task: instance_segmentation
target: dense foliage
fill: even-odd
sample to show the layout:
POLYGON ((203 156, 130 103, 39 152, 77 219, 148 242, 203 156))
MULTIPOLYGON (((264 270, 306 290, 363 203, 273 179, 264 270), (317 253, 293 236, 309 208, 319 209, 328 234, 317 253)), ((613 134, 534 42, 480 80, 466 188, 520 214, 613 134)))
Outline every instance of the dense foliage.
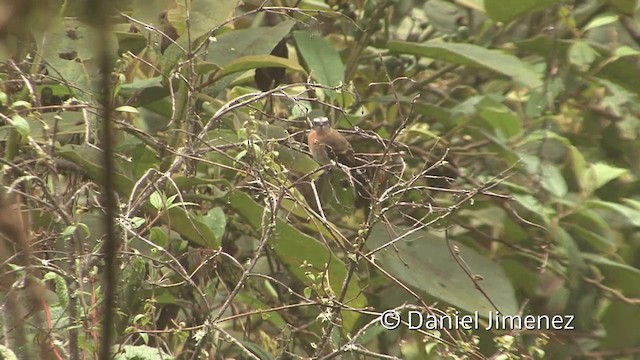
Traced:
POLYGON ((113 331, 112 351, 118 359, 461 358, 517 358, 635 357, 640 350, 640 162, 640 4, 635 0, 427 0, 272 0, 123 0, 111 2, 110 12, 77 0, 0 2, 0 239, 3 352, 4 358, 87 359, 96 357, 107 328, 113 331), (352 143, 359 166, 315 163, 305 140, 313 118, 326 116, 352 143), (485 330, 495 314, 572 319, 568 327, 485 330), (413 328, 418 315, 432 319, 472 317, 472 328, 413 328), (394 330, 384 329, 379 318, 385 310, 396 310, 404 322, 394 330), (105 292, 115 295, 114 306, 105 309, 105 292), (116 244, 117 256, 111 261, 107 244, 116 244))

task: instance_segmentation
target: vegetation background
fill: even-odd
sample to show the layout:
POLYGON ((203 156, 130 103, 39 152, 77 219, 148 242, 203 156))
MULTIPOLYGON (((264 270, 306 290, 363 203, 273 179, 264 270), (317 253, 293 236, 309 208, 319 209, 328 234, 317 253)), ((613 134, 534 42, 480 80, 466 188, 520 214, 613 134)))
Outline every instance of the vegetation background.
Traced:
POLYGON ((173 0, 65 1, 0 0, 0 240, 3 341, 0 351, 5 359, 88 359, 112 355, 119 359, 442 359, 637 358, 640 351, 640 141, 640 6, 637 0, 419 0, 299 1, 173 0), (512 315, 573 315, 575 331, 412 329, 405 322, 395 330, 385 330, 377 319, 388 308, 405 316, 411 309, 435 316, 478 313, 484 326, 490 310, 512 315), (320 166, 309 156, 306 140, 311 118, 325 116, 348 137, 363 165, 354 170, 335 164, 320 166), (364 186, 367 196, 352 190, 364 186))

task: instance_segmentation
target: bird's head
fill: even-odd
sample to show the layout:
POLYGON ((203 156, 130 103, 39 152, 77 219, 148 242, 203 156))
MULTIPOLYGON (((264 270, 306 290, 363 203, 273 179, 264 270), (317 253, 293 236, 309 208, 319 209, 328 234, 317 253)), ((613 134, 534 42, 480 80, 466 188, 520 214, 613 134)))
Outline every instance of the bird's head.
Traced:
POLYGON ((313 129, 317 131, 321 130, 325 131, 329 129, 330 127, 330 123, 328 118, 326 117, 317 117, 312 120, 312 123, 313 129))

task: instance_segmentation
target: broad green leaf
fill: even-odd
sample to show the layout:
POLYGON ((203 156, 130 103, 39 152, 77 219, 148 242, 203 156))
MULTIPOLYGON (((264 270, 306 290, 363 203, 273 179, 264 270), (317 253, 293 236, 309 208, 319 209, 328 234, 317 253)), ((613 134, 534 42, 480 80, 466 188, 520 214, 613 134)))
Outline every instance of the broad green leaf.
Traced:
POLYGON ((621 201, 631 207, 635 208, 636 210, 640 211, 640 201, 633 199, 626 198, 621 201))
POLYGON ((480 106, 479 112, 481 117, 491 125, 496 133, 501 139, 506 140, 518 135, 522 132, 522 128, 520 120, 516 114, 505 106, 495 102, 494 104, 485 106, 480 106))
MULTIPOLYGON (((603 315, 602 323, 606 331, 607 336, 603 340, 603 346, 607 348, 614 348, 618 349, 636 345, 640 339, 640 332, 637 331, 637 324, 640 320, 640 307, 636 304, 632 304, 621 300, 613 296, 610 304, 606 309, 603 315)), ((602 277, 602 284, 616 291, 620 291, 621 295, 633 299, 640 298, 640 270, 627 264, 609 259, 597 254, 585 254, 582 255, 587 262, 596 266, 600 270, 602 277)))
POLYGON ((616 250, 616 242, 615 233, 607 222, 599 212, 582 207, 582 208, 563 219, 563 227, 573 234, 576 241, 582 240, 588 243, 599 251, 608 253, 616 250))
POLYGON ((12 109, 20 109, 22 108, 27 109, 31 109, 32 107, 31 103, 28 102, 23 100, 20 100, 13 102, 9 108, 12 109))
MULTIPOLYGON (((228 63, 221 69, 215 72, 214 79, 219 79, 225 76, 253 69, 272 67, 281 67, 296 71, 304 72, 304 69, 299 64, 292 60, 271 55, 248 55, 250 56, 245 56, 235 59, 228 63)), ((216 70, 217 65, 211 64, 211 70, 216 70)), ((205 67, 205 72, 206 70, 208 67, 205 67)))
POLYGON ((137 114, 139 113, 137 109, 135 107, 126 105, 124 105, 116 108, 115 110, 121 112, 133 113, 137 114))
MULTIPOLYGON (((98 78, 99 72, 95 58, 98 49, 97 45, 101 43, 95 30, 77 19, 66 19, 58 22, 46 32, 34 34, 38 46, 38 50, 46 64, 49 74, 74 89, 74 96, 83 100, 93 100, 93 80, 98 78)), ((117 58, 118 43, 115 35, 111 32, 106 45, 113 59, 117 58)))
POLYGON ((400 53, 411 54, 444 61, 470 67, 486 69, 511 77, 515 81, 520 83, 530 88, 537 88, 542 86, 541 75, 530 69, 528 65, 515 56, 506 54, 498 50, 493 50, 471 44, 451 43, 441 43, 431 42, 419 44, 410 42, 396 41, 390 41, 387 46, 390 51, 400 53))
MULTIPOLYGON (((143 206, 143 211, 154 217, 160 213, 160 219, 163 223, 168 225, 186 239, 198 245, 212 249, 217 249, 219 246, 219 241, 209 227, 200 220, 200 217, 186 210, 182 207, 174 207, 166 211, 158 211, 152 204, 148 203, 143 206)), ((104 171, 102 164, 102 156, 101 152, 92 147, 87 146, 65 145, 57 149, 57 153, 65 159, 81 167, 87 174, 90 179, 99 184, 103 183, 104 171)), ((122 167, 116 161, 116 169, 114 173, 115 189, 118 194, 123 197, 128 198, 131 194, 134 184, 132 180, 123 174, 122 167)))
POLYGON ((511 1, 507 3, 503 0, 484 0, 484 7, 487 13, 493 20, 503 22, 508 22, 526 14, 530 14, 536 11, 542 10, 560 2, 560 0, 523 0, 511 1))
MULTIPOLYGON (((294 31, 293 34, 299 51, 307 66, 312 77, 321 84, 328 86, 334 87, 344 83, 345 67, 337 50, 332 47, 330 43, 319 35, 306 31, 294 31)), ((331 98, 335 98, 337 92, 325 89, 325 93, 331 98)))
MULTIPOLYGON (((56 140, 63 144, 69 141, 73 135, 86 133, 86 127, 83 121, 83 117, 81 112, 66 111, 59 114, 53 112, 49 113, 43 113, 36 116, 33 113, 24 119, 28 126, 28 133, 35 142, 42 143, 46 141, 50 141, 50 138, 45 137, 46 134, 51 135, 53 129, 57 129, 56 136, 56 140), (45 126, 49 128, 45 134, 45 126)), ((7 141, 7 132, 1 130, 0 126, 0 141, 7 141)))
POLYGON ((30 128, 28 123, 26 119, 25 119, 21 116, 17 114, 16 114, 11 117, 11 119, 12 123, 16 130, 25 140, 29 137, 30 133, 30 128))
POLYGON ((637 50, 629 46, 625 45, 624 45, 617 48, 616 48, 615 52, 615 56, 619 58, 621 57, 632 56, 636 56, 640 55, 640 51, 637 50))
POLYGON ((228 63, 223 67, 222 72, 226 75, 233 73, 259 68, 276 67, 281 67, 296 71, 304 72, 304 69, 296 62, 290 59, 271 55, 250 55, 238 58, 228 63))
POLYGON ((569 50, 569 62, 577 66, 581 71, 585 71, 596 59, 599 54, 591 47, 587 41, 579 40, 572 44, 569 50))
POLYGON ((548 191, 552 194, 559 198, 565 197, 568 192, 568 188, 565 180, 560 170, 557 166, 547 164, 541 168, 540 174, 542 177, 542 186, 548 191))
POLYGON ((257 344, 253 342, 247 341, 238 341, 251 352, 257 358, 261 360, 275 360, 275 358, 268 350, 257 344))
MULTIPOLYGON (((184 209, 181 205, 180 207, 173 207, 163 212, 160 218, 164 224, 167 224, 184 238, 195 244, 206 248, 217 250, 220 246, 220 240, 205 222, 202 217, 184 209)), ((149 207, 144 207, 146 213, 149 207)))
POLYGON ((597 163, 590 166, 582 173, 581 182, 583 188, 591 191, 595 191, 609 182, 623 176, 627 175, 628 171, 627 169, 615 167, 604 163, 597 163))
POLYGON ((592 254, 584 253, 582 256, 587 262, 595 265, 601 270, 604 277, 603 282, 606 285, 621 289, 626 296, 635 297, 640 297, 640 287, 637 286, 640 284, 640 269, 618 261, 615 261, 598 254, 592 254))
POLYGON ((458 0, 457 3, 478 11, 483 12, 485 11, 484 7, 483 0, 458 0))
POLYGON ((519 154, 521 160, 525 166, 526 171, 533 176, 537 177, 544 189, 559 198, 563 197, 568 193, 568 188, 565 180, 559 168, 552 164, 542 163, 537 156, 526 154, 519 154))
POLYGON ((606 64, 596 76, 609 80, 623 87, 627 90, 635 93, 640 94, 640 74, 637 68, 637 57, 626 56, 606 64))
POLYGON ((582 183, 582 176, 587 168, 587 164, 585 159, 581 152, 575 146, 571 145, 569 148, 571 156, 571 163, 572 167, 573 175, 577 181, 579 186, 584 189, 584 185, 582 183))
POLYGON ((214 207, 208 211, 206 215, 204 215, 202 219, 204 223, 208 225, 215 234, 217 238, 221 239, 224 234, 227 223, 227 219, 223 209, 219 207, 214 207))
POLYGON ((233 15, 233 11, 237 5, 237 0, 192 0, 190 11, 190 29, 192 38, 195 39, 206 34, 213 29, 213 28, 222 24, 233 15))
POLYGON ((227 32, 216 37, 210 46, 216 51, 210 51, 205 60, 222 68, 235 59, 246 56, 257 55, 268 55, 281 39, 287 35, 294 24, 294 21, 286 20, 273 27, 260 27, 237 30, 227 32))
MULTIPOLYGON (((229 31, 216 37, 210 46, 216 51, 209 51, 206 56, 205 60, 222 68, 235 59, 245 56, 270 54, 273 49, 290 31, 295 22, 288 20, 284 20, 277 25, 272 27, 260 27, 229 31)), ((233 74, 218 81, 206 90, 207 94, 213 96, 227 89, 231 83, 239 74, 233 74)))
POLYGON ((112 350, 115 355, 114 360, 128 360, 132 359, 149 360, 173 360, 174 358, 167 354, 160 348, 147 346, 148 345, 125 345, 121 346, 114 346, 112 350))
POLYGON ((457 22, 460 17, 465 15, 464 14, 465 9, 450 2, 442 0, 429 0, 424 6, 425 14, 429 20, 430 25, 431 25, 441 33, 446 34, 453 34, 458 30, 459 26, 457 22))
POLYGON ((141 21, 147 24, 151 24, 157 27, 159 26, 159 15, 162 10, 167 10, 168 2, 164 1, 142 0, 133 0, 129 3, 132 11, 131 16, 136 19, 141 21))
MULTIPOLYGON (((282 165, 298 174, 307 174, 313 172, 318 168, 318 164, 309 155, 305 154, 298 150, 291 149, 290 147, 278 144, 276 148, 279 154, 278 159, 282 165)), ((315 179, 321 174, 319 173, 310 177, 310 179, 315 179)))
POLYGON ((619 10, 625 13, 630 15, 636 13, 638 10, 638 0, 609 0, 609 2, 613 5, 619 10))
POLYGON ((577 245, 572 237, 565 229, 558 226, 554 226, 549 230, 556 244, 558 250, 564 255, 565 255, 568 262, 566 274, 567 278, 566 284, 570 291, 575 292, 579 289, 581 281, 580 277, 585 268, 585 264, 580 251, 577 245))
POLYGON ((604 236, 588 229, 584 227, 571 224, 567 224, 568 229, 573 235, 576 241, 581 240, 591 245, 595 250, 600 251, 605 253, 615 251, 616 248, 612 238, 609 236, 604 236))
POLYGON ((123 54, 129 52, 131 52, 135 54, 139 54, 148 44, 148 38, 141 33, 133 33, 126 31, 115 31, 113 32, 117 39, 118 43, 118 53, 123 54))
MULTIPOLYGON (((640 333, 637 326, 640 321, 640 307, 635 303, 631 303, 624 301, 612 296, 611 302, 607 307, 601 316, 602 319, 603 333, 607 335, 599 341, 600 349, 607 349, 617 351, 620 349, 635 347, 640 341, 640 333)), ((637 296, 632 298, 637 300, 637 296)), ((613 272, 612 276, 617 275, 613 272)))
MULTIPOLYGON (((270 246, 277 256, 298 279, 303 282, 308 282, 307 271, 320 272, 327 270, 327 279, 334 294, 340 294, 347 272, 347 266, 330 252, 328 248, 316 239, 301 232, 280 218, 277 218, 272 236, 268 241, 270 246), (300 267, 305 262, 312 265, 311 269, 300 267)), ((228 204, 238 214, 256 231, 262 232, 265 226, 272 226, 263 223, 263 219, 266 214, 266 210, 252 199, 249 195, 239 191, 232 191, 228 197, 228 204)), ((348 285, 346 298, 347 304, 354 307, 364 307, 367 302, 358 285, 355 277, 348 285)), ((352 331, 359 316, 356 312, 345 311, 342 313, 344 329, 347 333, 352 331)))
POLYGON ((166 248, 169 244, 169 237, 167 233, 166 229, 159 227, 155 226, 151 228, 149 235, 149 240, 154 244, 161 247, 166 248))
POLYGON ((608 25, 618 21, 619 17, 617 14, 607 13, 605 13, 597 16, 586 25, 582 30, 585 31, 598 27, 608 25))
POLYGON ((512 195, 517 203, 518 203, 528 210, 540 216, 540 218, 546 223, 550 222, 550 217, 555 213, 554 209, 541 203, 540 201, 531 195, 519 194, 512 195))
POLYGON ((608 201, 594 200, 596 199, 587 201, 588 208, 601 209, 605 209, 616 212, 624 216, 633 226, 640 227, 640 210, 621 204, 608 201))
POLYGON ((162 195, 161 195, 156 191, 155 191, 150 195, 149 200, 152 206, 157 209, 161 209, 164 207, 162 195))
MULTIPOLYGON (((640 94, 640 86, 636 85, 640 83, 640 74, 634 61, 634 57, 626 56, 611 61, 607 61, 603 67, 594 74, 596 77, 608 80, 617 84, 623 87, 628 91, 640 94)), ((525 40, 514 42, 519 49, 532 52, 547 58, 551 54, 558 53, 566 55, 574 41, 564 40, 559 40, 546 35, 539 35, 525 40)), ((603 45, 591 43, 590 46, 597 52, 599 57, 604 58, 611 58, 611 49, 603 45)))
MULTIPOLYGON (((372 251, 388 243, 397 237, 406 235, 402 240, 373 254, 376 262, 397 279, 420 293, 429 295, 470 313, 478 311, 481 316, 487 316, 489 311, 496 311, 481 292, 476 289, 474 283, 463 270, 451 253, 446 240, 425 230, 409 233, 409 228, 376 224, 365 246, 368 251, 372 251)), ((455 246, 459 249, 460 255, 473 274, 481 276, 483 280, 479 281, 479 285, 503 314, 517 314, 518 306, 513 289, 503 270, 499 265, 465 245, 452 241, 450 246, 455 246)))
MULTIPOLYGON (((103 161, 101 151, 87 145, 65 145, 57 148, 57 154, 63 158, 77 165, 85 171, 89 178, 98 184, 102 184, 104 177, 103 161)), ((115 190, 122 196, 129 196, 134 184, 132 180, 124 175, 121 167, 116 161, 114 174, 115 190)))
POLYGON ((142 79, 136 79, 127 84, 123 84, 119 87, 122 89, 126 89, 134 91, 144 90, 145 89, 155 87, 162 87, 162 77, 160 76, 150 78, 142 79))

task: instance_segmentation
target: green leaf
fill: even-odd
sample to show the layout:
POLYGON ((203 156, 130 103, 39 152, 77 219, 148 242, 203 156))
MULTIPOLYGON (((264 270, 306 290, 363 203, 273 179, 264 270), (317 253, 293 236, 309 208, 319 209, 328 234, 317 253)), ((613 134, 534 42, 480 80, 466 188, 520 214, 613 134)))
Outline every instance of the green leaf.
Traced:
POLYGON ((615 167, 604 163, 597 163, 590 166, 582 173, 581 181, 580 182, 583 188, 590 191, 594 191, 611 181, 628 174, 628 170, 627 169, 615 167))
MULTIPOLYGON (((606 331, 607 336, 603 341, 603 346, 607 348, 614 348, 618 349, 636 345, 640 339, 640 332, 637 331, 637 324, 640 320, 640 307, 636 304, 632 304, 624 301, 613 296, 611 302, 607 308, 603 315, 602 323, 606 331)), ((619 292, 624 296, 634 299, 640 298, 640 270, 627 264, 609 259, 597 254, 583 254, 584 259, 589 263, 595 265, 600 270, 602 277, 602 284, 619 292)))
POLYGON ((126 105, 124 105, 116 108, 115 110, 120 112, 135 113, 135 114, 139 113, 138 111, 135 107, 126 105))
POLYGON ((551 228, 550 232, 559 250, 561 250, 566 257, 568 261, 566 276, 567 276, 566 286, 574 293, 578 290, 581 282, 580 278, 585 265, 582 254, 574 240, 566 230, 556 225, 551 228))
POLYGON ((167 354, 160 348, 147 346, 148 345, 126 345, 122 346, 113 346, 112 350, 115 355, 114 360, 128 360, 132 359, 143 360, 173 360, 174 358, 167 354))
POLYGON ((469 67, 487 69, 510 77, 514 80, 530 88, 537 88, 542 86, 541 75, 532 70, 523 62, 518 58, 514 56, 506 54, 498 50, 491 50, 476 45, 456 43, 441 43, 431 42, 420 44, 410 42, 396 41, 390 41, 387 46, 390 51, 398 53, 411 54, 444 61, 469 67))
POLYGON ((18 109, 22 108, 26 109, 30 109, 32 108, 31 103, 28 102, 23 100, 20 100, 13 102, 10 107, 10 109, 18 109))
POLYGON ((30 128, 28 122, 21 116, 17 114, 14 114, 11 118, 12 123, 16 130, 22 137, 22 138, 26 140, 29 136, 30 132, 30 128))
POLYGON ((217 238, 221 238, 224 234, 227 223, 226 216, 222 208, 218 207, 213 207, 215 208, 210 209, 204 217, 203 215, 203 222, 209 226, 216 236, 217 238))
POLYGON ((579 40, 574 42, 569 49, 569 61, 583 71, 587 69, 596 59, 599 54, 591 47, 587 41, 579 40))
MULTIPOLYGON (((214 233, 205 222, 202 217, 186 210, 181 206, 179 207, 173 207, 162 213, 160 218, 163 223, 168 225, 186 239, 200 246, 210 249, 218 249, 220 246, 220 239, 216 237, 214 233)), ((145 206, 145 211, 149 211, 148 210, 145 206)))
MULTIPOLYGON (((171 208, 166 211, 161 211, 160 219, 163 223, 168 225, 186 239, 198 245, 212 249, 217 249, 219 246, 219 240, 207 225, 203 223, 200 217, 188 211, 181 206, 171 208)), ((100 151, 86 145, 79 146, 75 145, 65 145, 57 149, 58 154, 65 159, 70 161, 81 167, 94 182, 101 183, 103 179, 102 155, 100 151)), ((133 188, 133 181, 122 173, 121 167, 116 162, 116 171, 114 172, 115 188, 120 196, 129 197, 133 188)), ((151 216, 158 216, 158 210, 152 204, 148 203, 143 206, 143 210, 151 216)))
POLYGON ((235 59, 246 56, 257 55, 268 55, 281 39, 288 34, 295 22, 286 20, 273 27, 260 27, 230 31, 216 37, 211 46, 215 48, 215 51, 210 51, 205 60, 222 68, 235 59))
POLYGON ((160 76, 153 77, 144 79, 134 79, 131 83, 122 85, 120 89, 129 89, 135 91, 141 90, 154 87, 162 87, 162 77, 160 76))
POLYGON ((16 360, 18 359, 13 351, 9 348, 3 345, 0 345, 0 355, 3 359, 10 360, 16 360))
POLYGON ((441 33, 446 34, 453 34, 458 30, 459 26, 457 22, 460 16, 464 16, 464 9, 456 4, 442 0, 430 0, 424 5, 425 13, 431 25, 441 33))
MULTIPOLYGON (((61 21, 57 21, 44 32, 40 33, 34 33, 40 55, 46 60, 46 64, 49 74, 63 83, 74 89, 74 96, 82 100, 93 100, 93 80, 99 77, 99 71, 95 59, 98 44, 102 44, 98 37, 98 33, 92 28, 76 18, 72 19, 68 18, 61 21)), ((107 55, 117 58, 118 42, 116 35, 110 32, 106 46, 111 52, 107 55)))
POLYGON ((627 264, 609 259, 597 254, 590 254, 584 253, 583 257, 586 261, 597 266, 602 271, 602 275, 604 275, 604 284, 614 287, 621 288, 626 296, 635 297, 640 297, 640 287, 636 286, 640 283, 640 270, 627 264))
MULTIPOLYGON (((306 31, 294 31, 293 34, 299 51, 307 66, 312 77, 321 84, 328 86, 334 87, 344 83, 345 67, 339 54, 331 45, 330 43, 319 35, 306 31)), ((327 95, 333 99, 336 95, 336 91, 324 90, 327 95)))
MULTIPOLYGON (((458 264, 449 250, 447 242, 441 237, 424 230, 410 233, 410 229, 399 227, 376 224, 365 246, 367 250, 372 251, 388 243, 395 238, 405 236, 402 240, 375 253, 375 261, 398 280, 416 290, 471 313, 478 311, 481 316, 487 316, 489 311, 496 311, 489 302, 475 287, 474 283, 458 264)), ((480 275, 483 279, 478 284, 503 314, 517 314, 518 306, 513 289, 503 270, 499 265, 465 245, 452 241, 450 246, 455 246, 459 249, 461 257, 474 275, 480 275)))
POLYGON ((602 26, 608 25, 618 21, 619 17, 617 14, 606 13, 597 16, 586 25, 582 30, 585 31, 602 26))
MULTIPOLYGON (((92 180, 98 183, 102 183, 104 176, 104 170, 102 164, 102 153, 95 148, 87 145, 65 145, 57 148, 58 155, 82 168, 92 180)), ((122 168, 117 164, 113 175, 115 182, 115 190, 122 196, 128 196, 133 188, 133 181, 122 173, 122 168)))
POLYGON ((640 71, 637 70, 636 58, 627 56, 608 63, 596 74, 596 76, 609 80, 623 87, 628 90, 640 95, 640 76, 640 71))
POLYGON ((540 159, 536 156, 525 154, 519 154, 520 158, 525 166, 526 171, 533 176, 539 177, 543 188, 560 199, 568 193, 568 187, 560 169, 554 165, 545 163, 541 163, 540 159))
POLYGON ((150 195, 149 200, 150 202, 153 207, 159 210, 163 208, 164 208, 164 202, 161 194, 160 194, 156 191, 155 191, 150 195))
POLYGON ((615 52, 615 56, 618 58, 629 56, 638 56, 640 55, 640 51, 637 50, 629 46, 625 45, 616 48, 615 52))
MULTIPOLYGON (((222 68, 235 59, 245 56, 270 54, 273 49, 290 31, 295 22, 288 20, 284 20, 277 25, 272 27, 260 27, 229 31, 221 35, 216 37, 211 46, 215 48, 215 51, 209 51, 205 59, 208 62, 222 68)), ((239 74, 233 74, 217 81, 213 86, 207 88, 208 95, 214 95, 228 88, 231 83, 239 74)))
MULTIPOLYGON (((281 67, 296 71, 304 72, 304 70, 299 64, 292 60, 287 58, 283 58, 271 55, 250 55, 235 59, 228 63, 221 69, 215 73, 214 79, 219 79, 225 76, 253 69, 272 67, 281 67)), ((202 63, 200 69, 206 71, 207 69, 216 70, 217 66, 215 64, 207 63, 202 63)))
POLYGON ((564 227, 574 235, 575 240, 582 240, 588 243, 596 249, 606 253, 612 252, 616 250, 615 234, 600 212, 595 211, 583 207, 567 217, 563 220, 564 227))
POLYGON ((638 9, 638 0, 610 0, 609 2, 613 5, 619 10, 625 13, 630 15, 635 13, 638 9))
MULTIPOLYGON (((308 282, 307 271, 322 272, 327 270, 327 280, 332 290, 336 294, 340 293, 347 274, 347 267, 341 260, 337 258, 320 242, 314 238, 300 231, 280 218, 277 217, 274 232, 268 242, 276 255, 287 267, 290 272, 302 282, 308 282), (311 264, 312 268, 300 268, 304 262, 311 264)), ((238 191, 232 191, 228 196, 227 201, 231 208, 237 213, 256 231, 263 231, 264 226, 270 226, 262 221, 267 210, 258 204, 248 194, 238 191)), ((347 293, 345 299, 348 305, 359 308, 365 306, 367 302, 356 280, 352 279, 348 286, 347 293)), ((356 312, 342 311, 344 329, 347 333, 352 331, 359 316, 356 312)))
POLYGON ((515 194, 513 196, 517 203, 518 203, 528 210, 540 216, 540 218, 547 224, 550 220, 550 216, 556 213, 553 208, 545 206, 537 199, 531 195, 515 194))
POLYGON ((233 11, 237 5, 237 0, 192 0, 189 14, 191 36, 194 39, 206 34, 213 28, 222 24, 233 15, 233 11))
POLYGON ((517 115, 507 107, 497 102, 492 102, 492 104, 485 106, 481 104, 479 113, 482 118, 490 124, 501 139, 509 139, 518 135, 522 132, 522 128, 521 123, 517 115))
POLYGON ((595 200, 591 200, 587 202, 588 208, 600 209, 605 209, 616 212, 624 216, 633 226, 640 227, 640 210, 635 209, 631 207, 616 203, 607 201, 595 200))
POLYGON ((548 8, 555 4, 560 2, 560 0, 523 0, 511 1, 507 3, 503 0, 484 0, 484 7, 488 15, 495 21, 508 22, 517 18, 523 15, 548 8))

